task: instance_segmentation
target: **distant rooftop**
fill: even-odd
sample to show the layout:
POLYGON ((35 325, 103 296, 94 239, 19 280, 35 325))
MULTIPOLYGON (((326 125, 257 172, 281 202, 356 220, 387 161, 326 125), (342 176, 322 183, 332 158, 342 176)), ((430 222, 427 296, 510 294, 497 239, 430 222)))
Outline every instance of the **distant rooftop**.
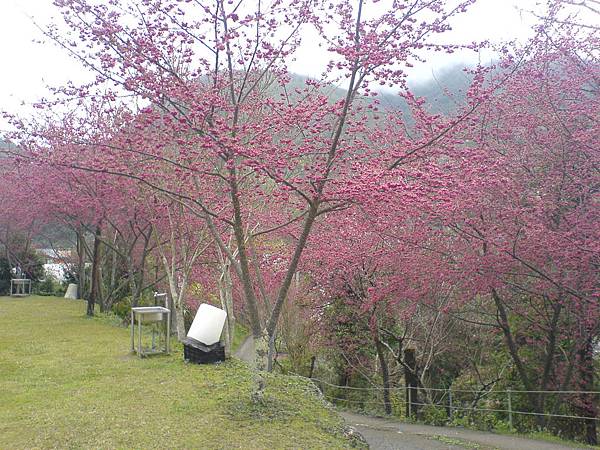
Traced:
POLYGON ((3 156, 3 152, 8 150, 12 150, 13 151, 13 153, 16 148, 15 144, 7 140, 0 138, 0 157, 7 156, 4 154, 3 156))

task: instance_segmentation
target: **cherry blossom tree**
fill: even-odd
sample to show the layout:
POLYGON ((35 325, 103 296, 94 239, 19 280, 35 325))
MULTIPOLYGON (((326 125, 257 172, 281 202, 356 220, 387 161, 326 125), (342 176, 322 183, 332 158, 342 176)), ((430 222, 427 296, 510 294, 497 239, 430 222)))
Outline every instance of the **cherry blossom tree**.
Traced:
MULTIPOLYGON (((526 49, 527 58, 498 95, 481 112, 468 135, 472 159, 456 169, 464 173, 464 193, 453 205, 447 224, 461 240, 457 242, 456 255, 463 255, 460 262, 476 282, 481 295, 489 294, 497 310, 498 323, 522 383, 527 391, 587 386, 586 391, 593 387, 593 367, 589 353, 597 340, 599 323, 597 266, 599 258, 597 191, 599 179, 598 151, 591 137, 597 130, 598 64, 585 56, 587 45, 574 38, 549 33, 547 28, 542 28, 539 37, 526 49), (516 315, 525 318, 531 339, 524 344, 529 348, 539 350, 539 361, 524 358, 510 317, 516 315)), ((536 413, 544 412, 545 395, 532 393, 530 401, 536 413)), ((597 413, 588 400, 580 410, 594 418, 597 413)), ((594 420, 587 423, 589 442, 595 439, 594 420)), ((539 416, 538 424, 545 424, 544 416, 539 416)))
MULTIPOLYGON (((473 0, 452 2, 415 0, 407 3, 392 2, 385 6, 361 0, 330 2, 296 0, 234 5, 218 0, 209 5, 168 0, 131 3, 125 6, 82 0, 56 0, 71 33, 63 34, 58 27, 50 27, 46 33, 97 75, 96 84, 83 87, 67 87, 59 93, 71 100, 102 96, 101 108, 110 113, 120 96, 132 96, 124 105, 141 105, 123 116, 123 125, 106 136, 79 133, 78 144, 95 150, 91 161, 60 162, 75 169, 90 170, 102 177, 113 175, 127 177, 182 203, 204 220, 219 250, 227 257, 243 289, 253 333, 258 343, 272 342, 281 311, 314 224, 356 201, 357 192, 369 192, 380 184, 377 178, 383 169, 396 168, 407 155, 404 147, 394 142, 377 149, 369 138, 371 125, 380 121, 373 83, 405 89, 405 68, 423 57, 421 50, 454 51, 458 46, 432 39, 450 29, 449 19, 466 10, 473 0), (269 317, 261 321, 257 296, 258 282, 251 265, 248 245, 253 235, 285 231, 296 236, 287 266, 271 305, 269 317), (315 30, 331 57, 323 80, 310 80, 295 88, 287 68, 308 29, 315 30), (336 82, 345 83, 344 99, 332 101, 324 91, 336 82), (223 242, 220 228, 229 226, 235 239, 235 253, 223 242), (259 210, 268 210, 271 220, 258 222, 259 210)), ((444 126, 425 122, 411 151, 414 155, 444 132, 444 126)), ((258 351, 262 367, 265 349, 262 343, 258 351)))

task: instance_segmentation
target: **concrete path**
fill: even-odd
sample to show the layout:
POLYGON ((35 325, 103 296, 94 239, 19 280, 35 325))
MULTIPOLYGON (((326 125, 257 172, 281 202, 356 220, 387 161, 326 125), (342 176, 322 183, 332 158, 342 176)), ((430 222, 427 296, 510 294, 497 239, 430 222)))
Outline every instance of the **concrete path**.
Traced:
POLYGON ((254 360, 254 340, 252 334, 249 334, 240 345, 238 349, 234 352, 234 356, 246 362, 251 365, 253 365, 255 361, 254 360))
POLYGON ((462 450, 466 449, 487 450, 495 449, 518 450, 555 450, 575 448, 582 448, 575 446, 571 447, 549 442, 540 441, 514 436, 489 433, 454 427, 439 427, 404 423, 389 419, 372 417, 346 412, 341 413, 348 424, 360 432, 369 444, 372 450, 394 450, 398 449, 407 450, 462 450))

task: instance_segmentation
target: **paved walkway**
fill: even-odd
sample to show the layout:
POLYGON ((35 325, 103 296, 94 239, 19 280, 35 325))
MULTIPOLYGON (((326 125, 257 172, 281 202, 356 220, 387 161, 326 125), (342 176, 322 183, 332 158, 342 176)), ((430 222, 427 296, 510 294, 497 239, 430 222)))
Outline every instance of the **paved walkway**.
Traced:
POLYGON ((454 427, 439 427, 398 422, 392 419, 379 418, 343 412, 341 414, 349 424, 360 432, 369 444, 372 450, 393 450, 397 449, 408 450, 462 450, 466 449, 487 450, 495 449, 520 450, 556 450, 582 447, 571 447, 555 443, 540 441, 514 436, 489 433, 454 427))
POLYGON ((244 340, 240 345, 238 349, 234 352, 234 356, 246 362, 252 366, 254 363, 254 340, 252 335, 250 333, 244 340))

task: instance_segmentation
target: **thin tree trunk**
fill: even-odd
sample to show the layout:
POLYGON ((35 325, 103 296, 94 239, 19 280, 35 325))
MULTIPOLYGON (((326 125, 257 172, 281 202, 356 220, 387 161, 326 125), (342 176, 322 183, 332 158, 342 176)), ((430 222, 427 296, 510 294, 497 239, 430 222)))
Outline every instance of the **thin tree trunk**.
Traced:
MULTIPOLYGON (((518 353, 518 346, 514 339, 508 320, 508 316, 503 301, 495 289, 490 290, 498 312, 498 322, 503 332, 508 348, 510 354, 517 369, 520 378, 523 385, 527 391, 534 391, 533 386, 522 361, 518 353)), ((533 407, 535 412, 540 413, 538 397, 535 393, 529 392, 528 396, 530 403, 533 407)), ((539 416, 536 416, 536 423, 540 424, 539 416)))
POLYGON ((318 213, 319 204, 316 202, 311 205, 305 222, 303 228, 302 232, 296 244, 294 253, 284 279, 281 285, 276 298, 269 321, 266 328, 269 343, 274 340, 276 329, 282 309, 284 303, 287 297, 294 275, 296 272, 303 251, 305 247, 311 230, 318 213))
POLYGON ((314 371, 316 363, 316 356, 312 355, 314 356, 311 356, 311 361, 308 378, 312 378, 313 376, 314 371))
POLYGON ((169 271, 167 269, 167 277, 168 281, 171 300, 173 308, 172 309, 172 315, 175 326, 174 328, 176 332, 178 340, 180 341, 185 338, 186 334, 184 325, 183 314, 179 305, 179 293, 174 279, 174 275, 169 271))
POLYGON ((178 340, 181 341, 186 338, 185 322, 182 308, 176 306, 174 315, 175 317, 175 322, 177 333, 178 340))
POLYGON ((149 234, 144 235, 144 249, 142 253, 142 260, 140 266, 140 296, 142 292, 144 288, 144 283, 146 280, 146 262, 148 258, 149 249, 150 245, 150 239, 152 239, 152 229, 147 233, 149 234))
POLYGON ((118 233, 115 229, 115 232, 111 250, 110 270, 109 287, 109 293, 105 299, 105 307, 107 310, 111 310, 114 299, 114 294, 116 281, 117 259, 117 252, 113 249, 116 248, 117 242, 118 233))
MULTIPOLYGON (((562 305, 559 303, 554 303, 552 306, 553 313, 550 326, 546 348, 546 352, 542 380, 539 391, 545 391, 549 385, 553 364, 555 359, 556 345, 556 338, 558 323, 562 309, 562 305)), ((536 410, 540 413, 544 412, 546 399, 544 393, 539 393, 536 405, 536 410)), ((547 416, 536 416, 536 422, 539 428, 545 428, 547 424, 547 416)))
MULTIPOLYGON (((170 262, 161 250, 160 254, 167 277, 170 295, 170 302, 172 314, 172 320, 174 324, 174 330, 179 341, 182 341, 186 336, 185 324, 182 306, 183 296, 184 293, 178 288, 176 278, 177 274, 174 254, 171 255, 170 262)), ((175 252, 173 232, 172 234, 172 252, 175 252)))
MULTIPOLYGON (((247 250, 240 202, 239 201, 239 191, 235 169, 231 169, 229 182, 231 189, 230 195, 234 213, 234 220, 233 229, 236 241, 240 267, 242 274, 242 285, 247 303, 253 335, 256 341, 261 339, 262 335, 262 329, 256 296, 254 291, 247 250)), ((262 355, 258 355, 258 359, 266 358, 267 354, 262 355)), ((260 348, 257 344, 257 354, 260 348)))
POLYGON ((8 225, 6 228, 4 247, 5 247, 5 256, 8 262, 9 268, 10 269, 14 268, 13 267, 13 262, 11 257, 11 253, 9 249, 10 228, 8 225))
POLYGON ((377 336, 374 340, 381 369, 382 378, 383 382, 383 397, 385 410, 386 414, 391 415, 392 413, 392 407, 390 397, 390 388, 389 371, 387 362, 385 356, 385 348, 377 336))
POLYGON ((85 286, 85 255, 84 238, 81 226, 76 232, 77 240, 78 265, 77 280, 78 281, 77 296, 78 299, 83 299, 84 292, 85 286))
MULTIPOLYGON (((584 419, 585 435, 586 443, 594 446, 598 444, 597 430, 598 404, 597 394, 581 394, 580 398, 582 415, 590 419, 584 419)), ((584 391, 594 391, 594 375, 595 369, 593 357, 593 343, 591 338, 588 338, 579 352, 579 371, 581 382, 581 389, 584 391)))
POLYGON ((418 410, 418 387, 417 366, 415 354, 415 350, 411 348, 404 349, 404 371, 406 390, 406 417, 416 417, 418 410))
POLYGON ((135 278, 135 272, 131 253, 127 256, 128 270, 128 275, 131 294, 131 307, 137 307, 138 305, 137 288, 137 284, 135 278))
POLYGON ((233 300, 232 295, 233 287, 230 270, 231 269, 229 261, 222 257, 221 258, 222 270, 221 275, 219 278, 219 294, 222 307, 227 314, 226 324, 224 330, 225 352, 228 358, 231 354, 231 348, 235 330, 235 317, 233 309, 233 300))
POLYGON ((101 235, 101 229, 100 225, 97 225, 95 232, 93 250, 91 289, 90 296, 88 297, 87 310, 87 316, 94 316, 94 304, 98 302, 99 290, 99 273, 100 267, 101 235))
POLYGON ((105 300, 105 295, 106 293, 104 287, 104 280, 103 269, 102 258, 101 258, 98 271, 98 286, 97 297, 96 301, 100 306, 100 312, 107 312, 105 300))
POLYGON ((250 237, 248 240, 249 249, 251 253, 251 259, 252 267, 256 275, 256 278, 263 302, 264 312, 263 317, 268 318, 271 313, 271 306, 262 276, 259 263, 257 259, 258 257, 254 243, 254 238, 250 237))

